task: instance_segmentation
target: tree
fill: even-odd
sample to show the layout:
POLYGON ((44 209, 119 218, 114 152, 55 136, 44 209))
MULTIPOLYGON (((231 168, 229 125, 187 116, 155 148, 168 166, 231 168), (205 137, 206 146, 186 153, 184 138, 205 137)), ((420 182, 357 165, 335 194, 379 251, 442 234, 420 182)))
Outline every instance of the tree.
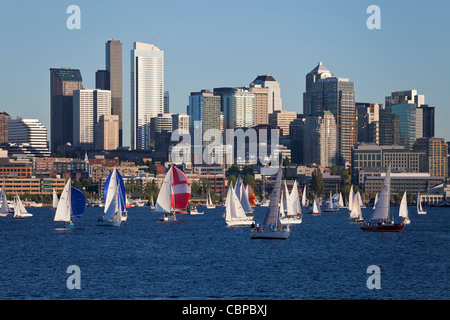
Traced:
POLYGON ((316 168, 313 173, 312 176, 311 187, 313 192, 320 197, 323 193, 324 189, 324 184, 323 180, 322 173, 319 168, 316 168))
POLYGON ((350 183, 349 178, 350 177, 348 169, 343 169, 341 172, 341 176, 342 184, 350 183))
POLYGON ((332 165, 330 168, 330 171, 331 175, 337 175, 338 173, 338 167, 336 165, 332 165))

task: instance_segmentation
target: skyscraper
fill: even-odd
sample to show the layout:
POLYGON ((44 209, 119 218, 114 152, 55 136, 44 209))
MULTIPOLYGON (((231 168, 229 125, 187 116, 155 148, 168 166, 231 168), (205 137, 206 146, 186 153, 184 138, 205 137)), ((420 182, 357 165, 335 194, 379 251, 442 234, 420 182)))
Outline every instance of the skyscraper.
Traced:
POLYGON ((311 83, 310 108, 310 114, 315 115, 320 114, 324 111, 329 111, 336 117, 337 149, 338 157, 337 164, 344 164, 351 161, 351 149, 356 142, 357 137, 356 128, 355 96, 354 87, 354 83, 347 78, 342 78, 327 76, 316 80, 311 83))
POLYGON ((150 124, 151 118, 163 113, 164 109, 164 51, 151 44, 135 42, 133 51, 131 49, 131 148, 139 150, 150 150, 150 124))
POLYGON ((269 93, 269 87, 264 87, 260 84, 254 84, 249 87, 249 91, 254 94, 255 98, 254 105, 254 125, 256 126, 261 124, 265 124, 269 123, 268 120, 268 114, 269 116, 268 107, 269 103, 268 99, 269 93))
POLYGON ((11 118, 9 114, 5 112, 0 112, 0 144, 3 144, 8 142, 8 123, 11 118))
POLYGON ((190 127, 192 130, 195 121, 202 121, 202 134, 209 129, 215 129, 220 130, 221 98, 219 95, 216 95, 208 90, 202 90, 199 92, 191 92, 191 95, 189 97, 189 115, 190 127))
POLYGON ((63 68, 50 68, 50 99, 51 123, 50 127, 51 133, 51 152, 57 152, 58 147, 68 143, 73 143, 73 90, 78 90, 82 88, 82 79, 80 71, 77 69, 63 68))
POLYGON ((224 115, 223 126, 224 129, 247 128, 254 126, 254 111, 255 95, 247 88, 243 88, 224 87, 220 88, 214 88, 214 93, 221 96, 221 109, 224 115))
POLYGON ((106 90, 111 90, 111 115, 119 115, 119 146, 122 146, 123 140, 123 132, 122 134, 123 126, 122 115, 123 105, 122 82, 122 43, 118 40, 108 40, 105 45, 106 53, 106 69, 108 72, 109 88, 106 88, 106 90))
POLYGON ((306 75, 306 89, 303 95, 303 116, 307 116, 312 114, 312 84, 320 79, 331 78, 335 76, 323 65, 320 61, 317 66, 311 71, 306 75))
POLYGON ((102 115, 111 115, 111 91, 107 90, 93 89, 81 89, 79 90, 74 90, 73 97, 73 144, 75 147, 79 147, 83 149, 94 149, 95 139, 95 126, 99 121, 102 115))
POLYGON ((282 110, 282 100, 280 90, 280 84, 270 75, 258 75, 255 79, 250 85, 250 87, 254 87, 258 85, 264 88, 268 88, 268 114, 272 113, 276 111, 282 110))

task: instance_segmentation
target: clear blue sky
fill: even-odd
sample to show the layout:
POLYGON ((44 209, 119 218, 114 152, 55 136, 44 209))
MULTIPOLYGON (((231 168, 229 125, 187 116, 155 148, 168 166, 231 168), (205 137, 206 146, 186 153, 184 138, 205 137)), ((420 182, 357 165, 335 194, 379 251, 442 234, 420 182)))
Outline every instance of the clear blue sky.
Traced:
POLYGON ((274 1, 256 0, 127 1, 82 0, 26 1, 1 1, 0 9, 0 111, 5 111, 14 117, 38 118, 50 129, 50 89, 49 68, 56 67, 80 68, 84 87, 93 88, 95 84, 95 71, 105 68, 105 43, 109 38, 119 39, 123 44, 123 86, 124 144, 129 146, 130 114, 130 52, 134 41, 158 44, 165 53, 165 89, 169 91, 171 112, 185 113, 190 92, 222 86, 246 86, 259 74, 271 74, 280 83, 284 109, 302 112, 302 95, 305 85, 305 75, 321 61, 336 76, 348 78, 355 83, 356 101, 384 103, 384 97, 397 90, 416 89, 425 96, 426 103, 436 107, 436 136, 450 140, 450 82, 449 78, 450 30, 450 5, 449 1, 375 0, 328 0, 316 1, 284 0, 274 1), (369 30, 366 26, 367 6, 377 4, 381 9, 381 30, 369 30), (67 7, 74 4, 81 8, 81 30, 70 30, 66 27, 67 7))

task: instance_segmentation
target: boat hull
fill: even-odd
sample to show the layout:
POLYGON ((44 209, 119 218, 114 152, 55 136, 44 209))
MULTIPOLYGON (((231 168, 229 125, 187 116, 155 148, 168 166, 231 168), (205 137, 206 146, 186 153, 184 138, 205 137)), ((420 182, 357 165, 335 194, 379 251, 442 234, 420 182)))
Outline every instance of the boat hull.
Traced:
POLYGON ((418 210, 417 213, 423 215, 423 214, 427 214, 427 212, 422 210, 418 210))
POLYGON ((226 221, 227 225, 231 227, 240 226, 250 226, 255 223, 254 222, 253 220, 234 220, 230 221, 226 221))
POLYGON ((287 224, 301 224, 302 222, 302 218, 282 218, 281 220, 280 218, 280 223, 284 225, 287 224))
POLYGON ((277 239, 284 240, 288 238, 290 234, 290 231, 262 231, 260 232, 252 232, 251 235, 251 239, 277 239))
POLYGON ((318 212, 309 211, 308 214, 313 215, 320 215, 321 213, 320 212, 316 213, 318 212))
POLYGON ((404 227, 404 225, 392 224, 386 224, 382 225, 375 225, 371 226, 371 225, 361 227, 361 230, 365 231, 384 232, 400 232, 404 227))

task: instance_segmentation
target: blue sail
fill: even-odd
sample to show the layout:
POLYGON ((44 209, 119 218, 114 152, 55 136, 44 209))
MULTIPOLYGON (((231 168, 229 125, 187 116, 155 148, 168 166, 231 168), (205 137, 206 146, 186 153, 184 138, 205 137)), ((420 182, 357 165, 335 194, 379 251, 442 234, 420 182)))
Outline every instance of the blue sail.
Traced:
POLYGON ((86 206, 86 199, 82 191, 79 190, 75 188, 71 188, 71 198, 72 216, 73 216, 77 217, 82 216, 86 206))
MULTIPOLYGON (((116 170, 117 177, 117 181, 119 188, 119 202, 121 207, 121 211, 124 211, 126 207, 126 196, 125 187, 123 179, 118 170, 116 170)), ((105 204, 109 185, 112 172, 111 172, 107 178, 104 184, 103 191, 103 200, 105 204)))

